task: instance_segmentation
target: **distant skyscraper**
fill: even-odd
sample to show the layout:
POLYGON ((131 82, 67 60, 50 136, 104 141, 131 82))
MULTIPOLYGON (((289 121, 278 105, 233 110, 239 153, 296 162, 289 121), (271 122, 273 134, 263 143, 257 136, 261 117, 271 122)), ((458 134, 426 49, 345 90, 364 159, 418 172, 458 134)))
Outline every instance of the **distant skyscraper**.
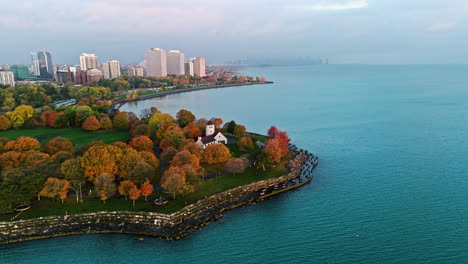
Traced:
POLYGON ((12 65, 10 68, 11 71, 13 72, 15 79, 26 79, 30 77, 29 70, 30 69, 26 66, 20 65, 12 65))
POLYGON ((86 72, 87 83, 89 84, 93 84, 93 82, 97 82, 101 79, 103 78, 103 72, 101 70, 97 69, 91 69, 86 72))
POLYGON ((98 69, 98 57, 94 54, 92 54, 82 53, 80 57, 80 64, 81 70, 85 70, 84 71, 91 69, 98 69))
POLYGON ((37 57, 39 61, 40 71, 40 76, 44 78, 50 78, 54 76, 54 71, 51 56, 49 52, 45 50, 38 51, 37 56, 37 57))
POLYGON ((185 75, 190 76, 194 76, 194 66, 193 61, 189 60, 190 61, 185 62, 185 75))
POLYGON ((144 68, 139 66, 136 68, 136 76, 144 76, 144 68))
POLYGON ((146 51, 146 64, 147 74, 148 76, 157 77, 166 77, 167 75, 166 53, 165 51, 159 48, 153 48, 151 49, 146 51))
POLYGON ((201 57, 195 57, 197 58, 192 58, 191 60, 193 63, 194 72, 194 76, 201 77, 207 76, 206 75, 206 71, 205 58, 201 57))
POLYGON ((103 63, 103 67, 104 77, 106 79, 113 79, 119 77, 121 74, 120 66, 120 62, 116 60, 111 60, 113 61, 110 61, 103 63))
POLYGON ((9 71, 0 70, 0 84, 5 85, 9 85, 13 87, 15 86, 15 83, 14 76, 13 72, 9 71))
POLYGON ((80 85, 87 84, 87 76, 86 71, 81 70, 77 70, 75 73, 75 84, 80 85))
POLYGON ((129 66, 127 69, 127 74, 131 76, 136 76, 136 68, 132 66, 129 66))
POLYGON ((72 72, 68 69, 58 69, 56 73, 56 77, 57 83, 62 84, 64 84, 68 82, 74 82, 74 73, 72 72))
POLYGON ((178 75, 184 75, 185 71, 184 63, 185 59, 185 57, 183 53, 177 50, 171 50, 167 55, 167 74, 180 76, 178 75))

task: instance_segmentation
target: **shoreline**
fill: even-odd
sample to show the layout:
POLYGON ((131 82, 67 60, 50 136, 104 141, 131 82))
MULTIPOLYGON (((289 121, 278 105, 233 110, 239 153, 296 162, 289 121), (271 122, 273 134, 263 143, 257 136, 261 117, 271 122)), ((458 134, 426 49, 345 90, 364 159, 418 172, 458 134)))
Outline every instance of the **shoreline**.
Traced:
POLYGON ((114 101, 109 110, 109 113, 112 114, 117 111, 125 104, 129 102, 145 100, 159 97, 163 97, 169 95, 177 94, 196 91, 212 89, 223 88, 233 87, 240 86, 259 85, 266 84, 272 84, 275 82, 269 81, 263 82, 245 83, 231 84, 227 84, 215 85, 204 87, 186 88, 178 90, 172 91, 167 91, 143 96, 135 98, 127 99, 119 99, 114 101))
POLYGON ((127 212, 123 211, 101 212, 59 216, 51 216, 7 222, 0 222, 0 244, 7 244, 32 240, 80 234, 111 233, 152 236, 167 240, 178 240, 200 228, 222 217, 224 212, 246 205, 251 205, 278 194, 299 188, 313 180, 312 172, 318 164, 318 158, 308 151, 298 148, 290 143, 289 148, 295 155, 289 162, 289 172, 279 177, 260 181, 230 189, 198 201, 170 214, 147 212, 127 212))

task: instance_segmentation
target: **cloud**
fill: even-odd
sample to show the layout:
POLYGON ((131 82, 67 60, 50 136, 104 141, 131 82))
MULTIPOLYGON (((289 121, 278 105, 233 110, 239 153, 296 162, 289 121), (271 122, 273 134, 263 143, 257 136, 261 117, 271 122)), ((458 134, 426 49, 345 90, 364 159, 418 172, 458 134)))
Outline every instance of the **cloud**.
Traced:
POLYGON ((301 9, 316 11, 339 11, 343 10, 358 9, 365 8, 369 5, 367 0, 356 0, 358 1, 344 2, 346 3, 336 2, 328 2, 328 1, 315 4, 302 6, 301 9))
POLYGON ((443 31, 447 31, 452 29, 456 27, 457 25, 458 24, 453 22, 450 22, 446 23, 437 23, 432 25, 425 29, 428 31, 432 32, 443 31))

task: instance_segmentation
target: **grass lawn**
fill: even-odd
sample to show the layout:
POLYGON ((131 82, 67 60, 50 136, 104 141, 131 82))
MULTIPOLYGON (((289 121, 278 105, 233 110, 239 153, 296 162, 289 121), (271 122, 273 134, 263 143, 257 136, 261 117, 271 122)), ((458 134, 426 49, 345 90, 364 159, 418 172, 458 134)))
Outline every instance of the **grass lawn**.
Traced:
POLYGON ((127 130, 98 131, 94 132, 89 132, 84 130, 80 128, 36 128, 34 129, 24 129, 12 130, 4 131, 0 132, 0 137, 5 137, 11 139, 15 139, 22 136, 31 137, 38 139, 43 146, 49 141, 54 138, 58 136, 69 138, 73 143, 75 145, 85 145, 91 142, 96 141, 102 141, 106 143, 112 143, 117 141, 121 141, 125 142, 130 138, 127 130))
MULTIPOLYGON (((154 192, 146 202, 142 196, 138 199, 134 207, 131 200, 126 200, 122 197, 118 198, 111 198, 104 203, 97 198, 85 198, 84 203, 76 203, 75 197, 68 197, 63 205, 59 200, 52 200, 44 197, 41 201, 33 201, 31 204, 31 209, 20 215, 16 220, 32 218, 43 216, 86 213, 104 211, 142 211, 166 213, 172 213, 182 208, 187 204, 193 203, 199 200, 217 193, 233 188, 266 179, 279 177, 287 172, 286 165, 289 159, 284 159, 281 163, 271 170, 265 171, 259 170, 255 168, 248 168, 243 174, 229 174, 197 183, 195 192, 184 196, 177 196, 175 200, 170 200, 165 206, 155 206, 152 202, 154 199, 161 196, 169 198, 171 197, 162 191, 154 192)), ((0 215, 0 221, 8 221, 17 213, 0 215)))

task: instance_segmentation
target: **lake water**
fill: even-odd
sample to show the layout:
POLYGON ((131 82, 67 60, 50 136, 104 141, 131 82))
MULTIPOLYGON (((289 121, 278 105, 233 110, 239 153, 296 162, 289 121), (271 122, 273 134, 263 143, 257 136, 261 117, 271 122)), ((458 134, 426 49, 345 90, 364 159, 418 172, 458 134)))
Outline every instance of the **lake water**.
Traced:
POLYGON ((121 110, 138 112, 153 105, 174 115, 181 108, 189 109, 199 117, 217 116, 246 125, 249 131, 264 132, 273 124, 287 131, 295 144, 311 151, 321 157, 313 182, 296 191, 289 192, 258 204, 227 212, 223 219, 225 224, 213 223, 179 241, 165 241, 147 237, 144 242, 136 241, 134 236, 122 235, 79 235, 0 246, 0 263, 204 263, 468 263, 468 66, 401 66, 326 65, 310 67, 283 67, 251 68, 245 71, 253 75, 265 75, 276 84, 216 89, 175 95, 125 105, 121 110))

